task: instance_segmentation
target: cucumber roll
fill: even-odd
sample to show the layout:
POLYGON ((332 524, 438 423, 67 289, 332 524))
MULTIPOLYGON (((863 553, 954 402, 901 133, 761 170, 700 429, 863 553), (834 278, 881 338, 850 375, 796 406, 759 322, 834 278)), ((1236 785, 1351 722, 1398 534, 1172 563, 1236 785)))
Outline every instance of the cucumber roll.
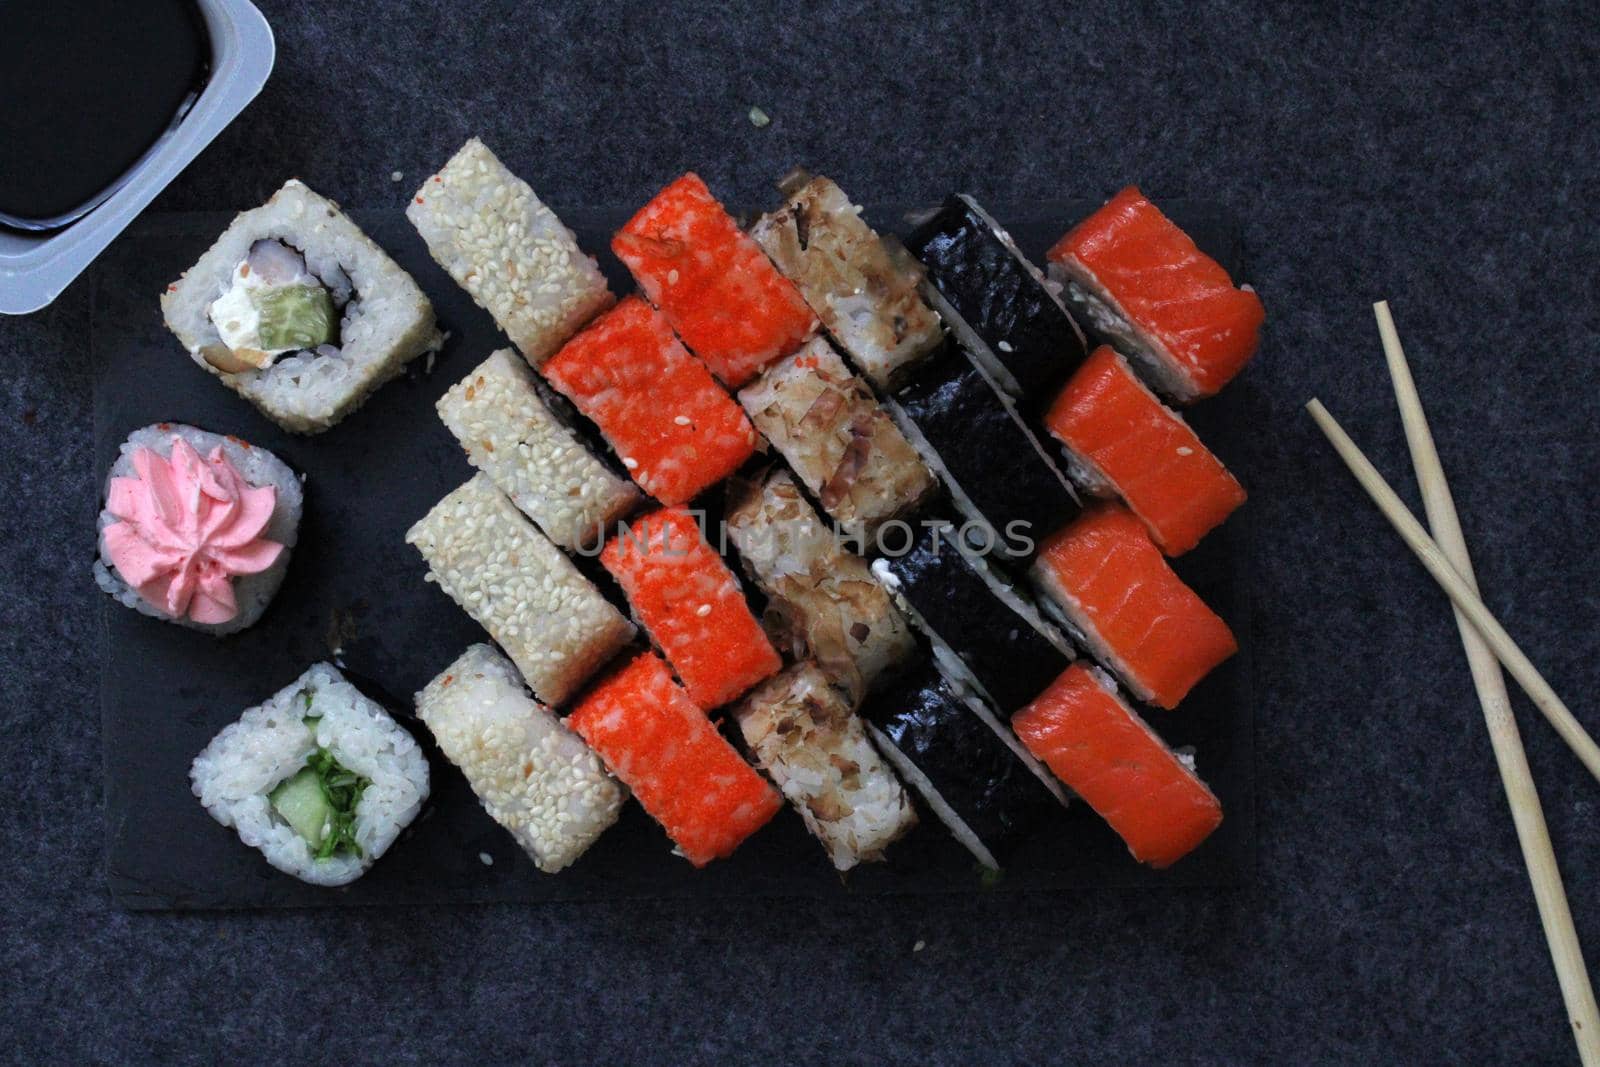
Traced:
POLYGON ((222 730, 194 760, 190 774, 194 794, 218 823, 235 829, 245 844, 258 849, 272 866, 306 882, 327 887, 348 884, 363 875, 416 816, 429 792, 428 763, 417 742, 380 707, 349 683, 337 669, 326 663, 314 665, 293 683, 222 730))

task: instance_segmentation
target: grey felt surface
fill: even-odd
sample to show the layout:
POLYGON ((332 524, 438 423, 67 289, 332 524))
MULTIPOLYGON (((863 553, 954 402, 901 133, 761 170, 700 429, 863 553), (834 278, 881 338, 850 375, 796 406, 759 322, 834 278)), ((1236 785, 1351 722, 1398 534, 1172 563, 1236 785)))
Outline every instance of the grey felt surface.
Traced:
MULTIPOLYGON (((1600 70, 1594 14, 1552 5, 1467 17, 1451 5, 1185 6, 1181 16, 1064 4, 925 10, 808 3, 778 17, 747 8, 619 10, 608 5, 304 2, 266 4, 279 38, 279 67, 260 100, 155 203, 159 211, 253 206, 291 172, 351 206, 393 205, 470 133, 480 133, 556 205, 635 203, 689 165, 733 202, 766 197, 768 180, 798 160, 835 177, 859 199, 930 199, 954 187, 997 198, 1101 196, 1134 179, 1153 195, 1215 198, 1239 208, 1270 323, 1261 357, 1232 388, 1257 392, 1268 416, 1228 459, 1248 487, 1265 547, 1254 564, 1260 874, 1250 890, 1095 892, 1073 898, 585 905, 169 917, 118 913, 105 900, 90 557, 96 504, 89 454, 88 283, 33 318, 0 321, 6 502, 0 549, 0 782, 0 1029, 5 1057, 92 1060, 642 1061, 656 1057, 716 1061, 1567 1062, 1573 1049, 1471 684, 1445 603, 1340 469, 1298 405, 1319 394, 1414 504, 1416 498, 1367 303, 1393 299, 1489 601, 1585 722, 1600 730, 1593 656, 1600 612, 1589 533, 1600 461, 1589 444, 1599 308, 1593 81, 1600 70), (744 116, 755 103, 774 117, 759 131, 744 116)), ((1516 705, 1581 934, 1600 953, 1594 782, 1522 700, 1516 705)))

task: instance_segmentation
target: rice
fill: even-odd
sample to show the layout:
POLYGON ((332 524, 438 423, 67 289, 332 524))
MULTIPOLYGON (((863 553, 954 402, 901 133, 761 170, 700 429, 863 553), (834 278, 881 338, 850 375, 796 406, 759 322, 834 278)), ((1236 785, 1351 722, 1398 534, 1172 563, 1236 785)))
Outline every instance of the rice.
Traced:
POLYGON ((472 465, 490 476, 501 490, 558 545, 569 550, 600 543, 612 525, 633 510, 643 498, 630 482, 613 473, 553 410, 554 397, 545 397, 529 368, 508 349, 498 350, 438 399, 438 415, 463 446, 472 465))
POLYGON ((529 696, 513 664, 489 645, 476 643, 416 695, 417 716, 430 728, 444 754, 459 767, 490 816, 507 829, 543 872, 554 873, 573 863, 617 818, 628 793, 604 771, 597 756, 554 713, 529 696))
POLYGON ((194 760, 190 773, 193 792, 218 823, 235 829, 244 843, 259 850, 271 865, 306 882, 326 886, 344 885, 360 877, 391 845, 418 813, 429 792, 429 765, 419 745, 379 705, 364 696, 330 664, 316 664, 293 683, 222 730, 194 760), (275 811, 268 795, 280 783, 298 773, 320 746, 330 752, 344 768, 369 780, 355 808, 355 839, 361 854, 343 851, 323 860, 315 858, 306 840, 275 811))
POLYGON ((175 439, 182 438, 204 457, 220 445, 227 459, 252 487, 272 486, 277 494, 275 511, 262 536, 285 546, 275 563, 261 572, 237 576, 232 582, 239 614, 223 624, 204 624, 186 617, 176 618, 143 597, 122 578, 109 557, 103 534, 106 528, 120 520, 103 507, 98 518, 98 557, 92 568, 96 584, 118 602, 146 615, 220 637, 251 627, 262 616, 283 582, 297 537, 303 506, 303 488, 299 476, 273 453, 231 436, 223 436, 183 424, 161 423, 135 430, 122 445, 106 479, 106 495, 113 478, 134 476, 133 454, 142 448, 170 458, 175 439))
POLYGON ((508 170, 478 138, 471 138, 436 175, 419 188, 405 212, 427 244, 431 255, 496 321, 532 366, 538 367, 587 321, 612 304, 614 299, 593 257, 584 254, 572 234, 524 181, 508 170))
POLYGON ((401 373, 408 361, 442 344, 431 304, 409 275, 330 201, 291 178, 262 206, 239 214, 206 253, 160 297, 166 325, 184 345, 196 363, 257 406, 268 417, 290 432, 315 433, 328 429, 360 405, 377 388, 401 373), (235 270, 258 240, 277 240, 303 254, 307 269, 329 289, 341 312, 337 345, 286 354, 262 370, 224 371, 231 353, 210 316, 211 305, 230 288, 235 270))
POLYGON ((496 489, 487 475, 480 473, 445 497, 407 532, 406 540, 420 551, 430 568, 427 576, 478 621, 511 657, 537 697, 548 705, 561 705, 594 672, 634 636, 635 629, 585 576, 496 489))

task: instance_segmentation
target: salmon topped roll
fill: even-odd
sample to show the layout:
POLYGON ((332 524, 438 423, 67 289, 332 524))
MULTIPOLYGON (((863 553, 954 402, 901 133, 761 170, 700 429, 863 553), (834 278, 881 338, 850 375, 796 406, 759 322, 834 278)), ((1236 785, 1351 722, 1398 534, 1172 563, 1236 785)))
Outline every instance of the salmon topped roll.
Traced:
POLYGON ((1259 297, 1251 289, 1235 287, 1226 270, 1208 256, 1135 187, 1129 186, 1056 242, 1047 254, 1051 276, 1065 286, 1064 296, 1093 330, 1127 354, 1160 390, 1183 404, 1216 394, 1255 354, 1265 313, 1259 297))
POLYGON ((1057 397, 1045 417, 1046 428, 1067 450, 1069 474, 1088 492, 1102 496, 1119 495, 1148 528, 1153 539, 1168 556, 1177 556, 1193 548, 1205 534, 1220 524, 1247 498, 1244 489, 1178 414, 1169 409, 1137 379, 1123 357, 1108 345, 1096 350, 1057 397))
POLYGON ((600 560, 623 589, 636 616, 666 656, 696 704, 707 710, 727 703, 781 669, 781 660, 745 601, 738 579, 706 540, 694 516, 682 508, 668 508, 641 517, 606 544, 600 560))
POLYGON ((1121 505, 1106 503, 1087 510, 1079 519, 1044 540, 1029 576, 1064 623, 1101 663, 1116 673, 1140 699, 1170 710, 1175 707, 1201 679, 1238 649, 1230 628, 1174 573, 1137 518, 1121 505))
POLYGON ((759 438, 742 410, 683 347, 660 314, 637 296, 625 298, 565 344, 542 368, 546 379, 598 427, 636 484, 667 505, 682 504, 734 471, 752 454, 759 438))
POLYGON ((744 840, 768 822, 783 804, 779 793, 749 766, 673 679, 665 664, 654 653, 644 652, 598 683, 565 721, 633 793, 645 810, 663 827, 681 855, 698 868, 731 854, 744 840))
POLYGON ((767 365, 790 353, 814 333, 819 322, 797 289, 772 264, 754 240, 743 232, 698 176, 691 171, 670 184, 639 211, 613 238, 612 249, 632 273, 641 289, 693 351, 730 389, 742 386, 767 365))
POLYGON ((1025 746, 1108 823, 1124 840, 1135 859, 1158 868, 1167 867, 1196 849, 1220 824, 1224 813, 1216 796, 1117 694, 1115 683, 1101 671, 1080 664, 1068 668, 1043 692, 1011 718, 1012 728, 1025 746))

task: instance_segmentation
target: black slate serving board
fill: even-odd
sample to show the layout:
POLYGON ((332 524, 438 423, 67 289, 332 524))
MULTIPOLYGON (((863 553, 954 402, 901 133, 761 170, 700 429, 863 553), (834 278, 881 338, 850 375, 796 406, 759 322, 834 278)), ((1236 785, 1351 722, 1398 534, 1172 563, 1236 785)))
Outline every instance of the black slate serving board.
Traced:
MULTIPOLYGON (((422 559, 403 541, 404 530, 472 470, 432 409, 438 396, 504 340, 491 321, 429 258, 420 239, 398 212, 351 214, 424 287, 451 337, 429 371, 422 359, 336 428, 310 439, 286 434, 192 363, 162 324, 157 295, 206 249, 231 218, 222 214, 147 216, 116 244, 97 274, 92 330, 97 471, 102 480, 127 433, 158 420, 187 422, 268 447, 308 477, 305 516, 287 581, 261 623, 221 641, 145 617, 104 599, 101 690, 108 841, 107 878, 113 901, 132 909, 196 909, 703 896, 868 896, 889 893, 1045 892, 1094 887, 1240 885, 1253 879, 1255 829, 1248 571, 1250 506, 1178 563, 1178 570, 1236 631, 1243 651, 1200 685, 1177 713, 1149 712, 1150 723, 1174 745, 1197 745, 1199 771, 1223 801, 1226 821, 1202 848, 1169 871, 1153 872, 1134 863, 1114 834, 1081 803, 1057 814, 1017 850, 1002 877, 987 877, 931 816, 881 864, 866 865, 841 878, 789 808, 730 857, 700 872, 671 854, 669 841, 635 803, 575 867, 555 876, 541 874, 482 809, 411 712, 410 697, 470 643, 486 639, 474 623, 423 577, 422 559), (365 877, 342 890, 311 887, 278 872, 207 815, 189 791, 188 763, 219 729, 334 651, 353 679, 386 703, 429 752, 434 790, 421 815, 365 877)), ((986 205, 1037 262, 1053 238, 1096 206, 1081 202, 1010 204, 986 205)), ((1259 431, 1249 391, 1236 387, 1187 414, 1226 462, 1232 437, 1259 431)), ((1166 207, 1205 249, 1241 278, 1239 229, 1227 215, 1204 204, 1173 204, 1166 207)), ((627 210, 561 211, 622 293, 632 286, 606 247, 627 210)), ((866 211, 880 231, 903 233, 914 210, 888 205, 866 211)), ((94 547, 85 532, 84 581, 94 547)))

